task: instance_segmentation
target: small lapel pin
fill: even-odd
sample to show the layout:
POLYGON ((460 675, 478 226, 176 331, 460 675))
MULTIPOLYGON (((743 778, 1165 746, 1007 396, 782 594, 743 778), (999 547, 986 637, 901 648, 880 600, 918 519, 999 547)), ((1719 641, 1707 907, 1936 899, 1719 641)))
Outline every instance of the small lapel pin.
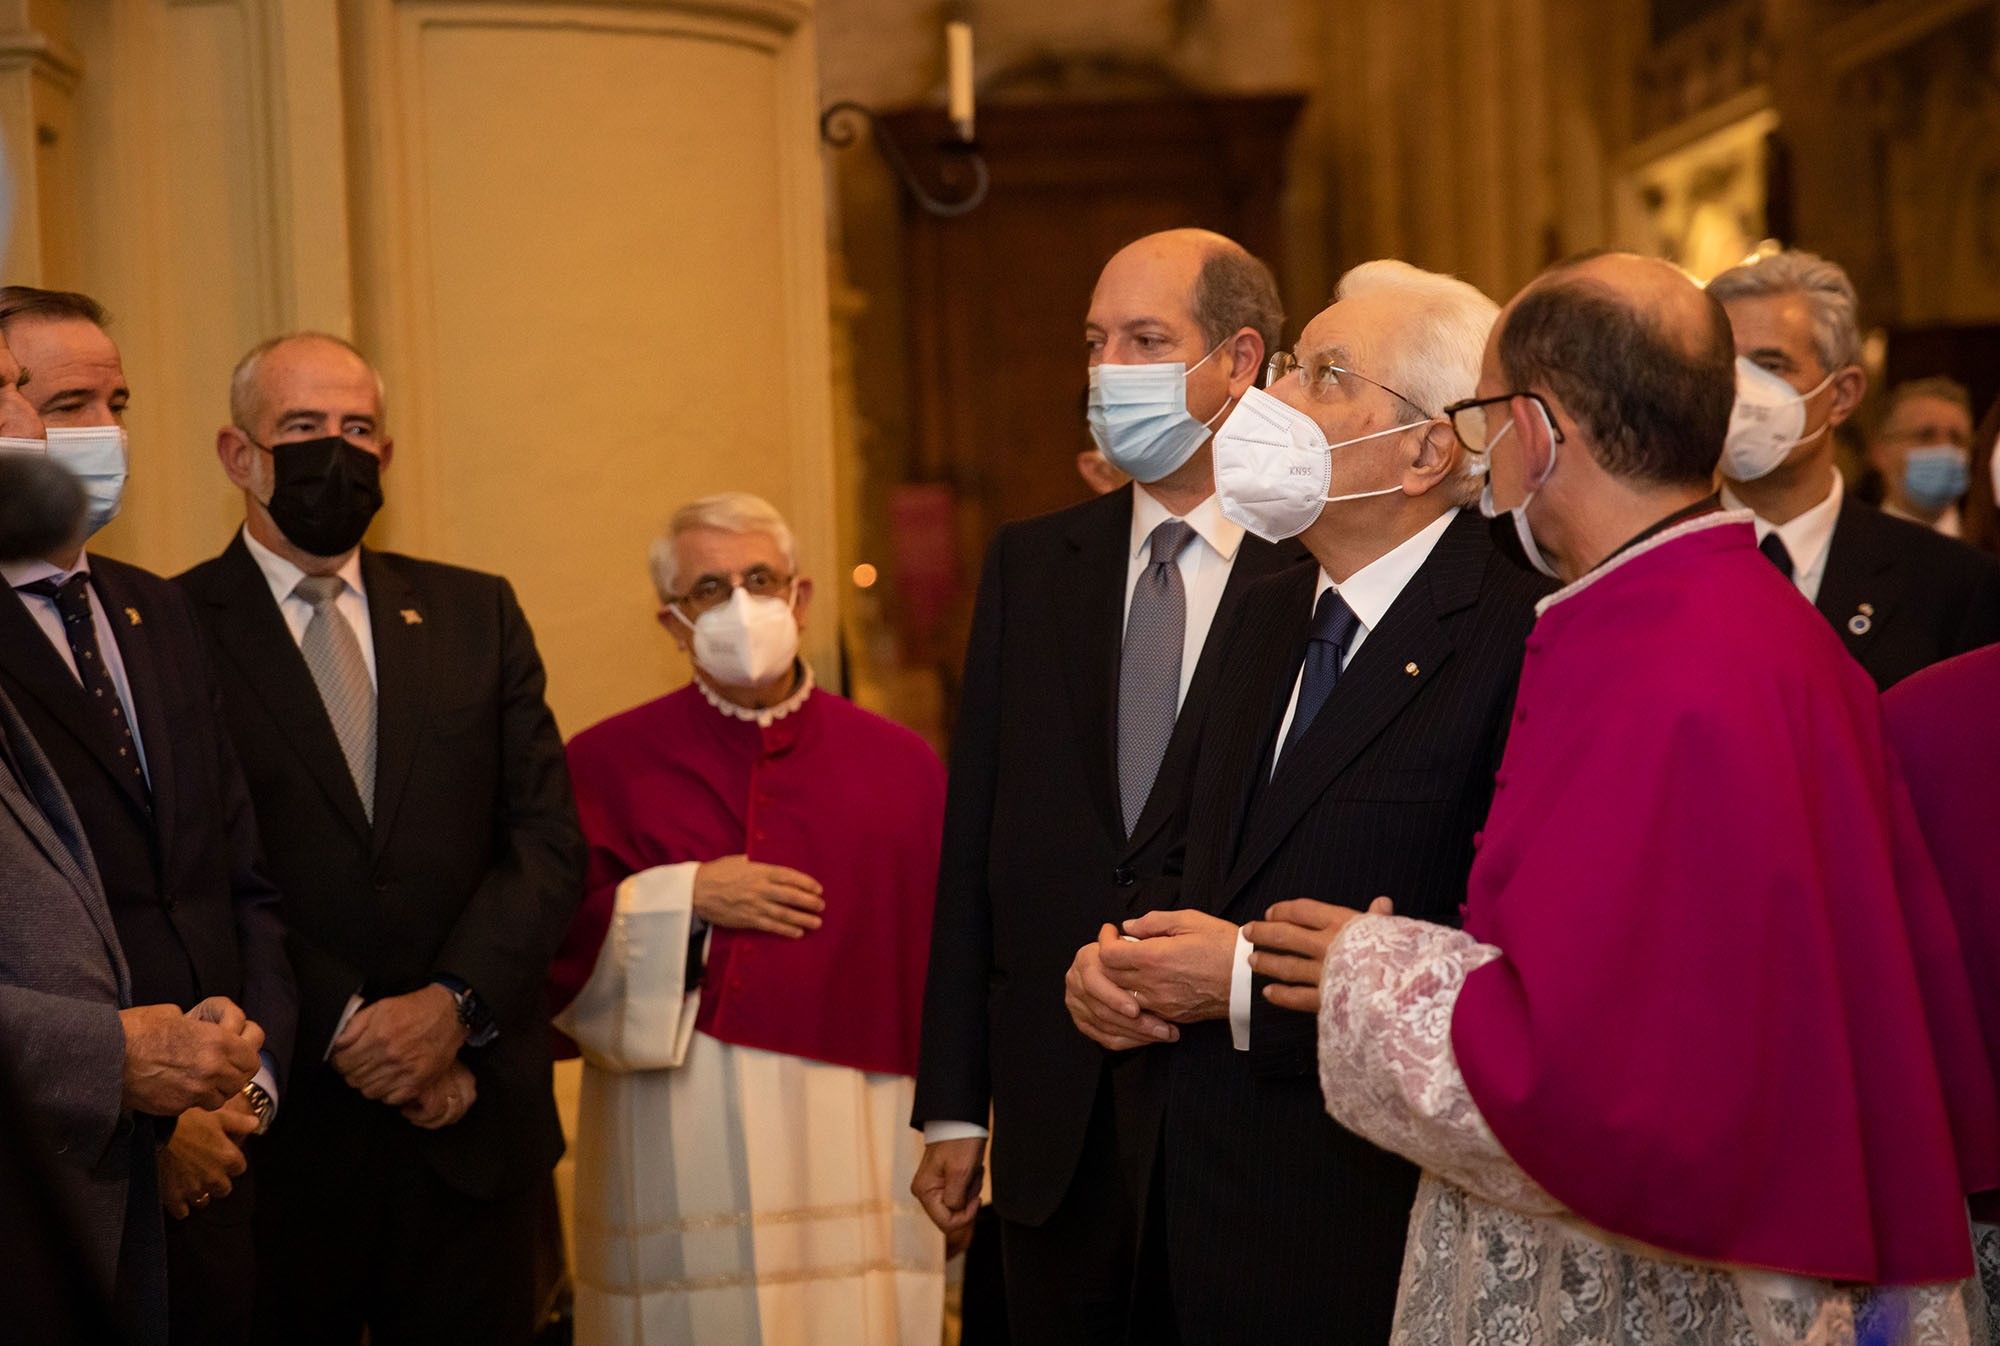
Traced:
POLYGON ((1404 672, 1411 677, 1415 677, 1419 675, 1420 671, 1419 666, 1413 661, 1405 664, 1404 672))
POLYGON ((1857 613, 1848 620, 1847 629, 1856 637, 1866 635, 1872 628, 1873 604, 1863 603, 1858 606, 1857 613))
POLYGON ((422 624, 423 619, 421 614, 418 610, 411 608, 400 609, 400 614, 406 625, 414 626, 422 624))
POLYGON ((142 625, 142 618, 139 610, 134 607, 128 606, 123 609, 130 625, 136 627, 142 625))

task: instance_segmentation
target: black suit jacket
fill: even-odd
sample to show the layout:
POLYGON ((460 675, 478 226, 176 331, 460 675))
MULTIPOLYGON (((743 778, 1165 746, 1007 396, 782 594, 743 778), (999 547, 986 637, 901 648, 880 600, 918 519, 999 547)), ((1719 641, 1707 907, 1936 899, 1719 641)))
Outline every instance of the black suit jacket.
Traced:
POLYGON ((986 556, 966 659, 961 711, 952 745, 943 851, 916 1092, 915 1120, 983 1121, 992 1105, 994 1203, 1007 1219, 1037 1225, 1054 1213, 1075 1171, 1107 1053, 1077 1032, 1063 1005, 1063 979, 1079 947, 1095 939, 1100 925, 1143 914, 1141 882, 1157 874, 1175 842, 1195 734, 1216 694, 1223 632, 1250 582, 1304 556, 1303 548, 1243 538, 1154 788, 1131 837, 1126 837, 1118 797, 1115 724, 1134 488, 1129 486, 1078 506, 1001 529, 986 556))
MULTIPOLYGON (((1455 924, 1504 744, 1535 602, 1553 586, 1502 558, 1477 514, 1463 510, 1351 660, 1325 707, 1271 775, 1275 739, 1304 656, 1319 567, 1308 563, 1263 581, 1246 593, 1221 675, 1229 692, 1212 708, 1194 769, 1184 854, 1156 887, 1157 905, 1199 908, 1240 925, 1282 900, 1304 896, 1356 908, 1389 894, 1402 915, 1455 924)), ((1159 1138, 1160 1156, 1129 1152, 1129 1180, 1165 1182, 1153 1207, 1166 1226, 1147 1235, 1163 1239, 1181 1339, 1217 1345, 1299 1339, 1387 1340, 1417 1171, 1335 1124, 1326 1114, 1317 1079, 1315 1019, 1272 1007, 1253 992, 1250 1051, 1235 1051, 1227 1021, 1186 1025, 1177 1044, 1139 1050, 1150 1069, 1119 1074, 1119 1133, 1159 1138)))
POLYGON ((1944 659, 2000 640, 2000 560, 1922 526, 1884 513, 1849 496, 1842 502, 1815 605, 1834 625, 1844 644, 1882 689, 1944 659))
POLYGON ((82 688, 16 592, 0 596, 0 681, 48 755, 83 822, 131 974, 134 1003, 178 1003, 184 1008, 211 995, 229 996, 263 1027, 282 1090, 293 1041, 299 999, 284 947, 278 892, 263 865, 256 822, 221 707, 221 692, 191 603, 173 582, 105 556, 90 557, 91 584, 109 619, 127 677, 151 785, 133 774, 82 688))
POLYGON ((415 1137, 425 1160, 444 1180, 475 1198, 514 1192, 542 1180, 561 1152, 541 991, 547 965, 580 897, 583 849, 556 724, 544 700, 544 673, 530 630, 508 584, 498 577, 387 553, 361 552, 377 672, 378 754, 373 824, 365 813, 312 677, 258 566, 239 535, 225 553, 180 577, 212 635, 231 730, 245 770, 274 875, 283 889, 301 995, 298 1062, 287 1101, 270 1136, 273 1148, 321 1164, 365 1160, 380 1127, 408 1124, 351 1089, 322 1057, 351 992, 371 999, 413 991, 443 974, 467 981, 497 1018, 498 1038, 461 1054, 477 1077, 478 1100, 463 1122, 415 1137))

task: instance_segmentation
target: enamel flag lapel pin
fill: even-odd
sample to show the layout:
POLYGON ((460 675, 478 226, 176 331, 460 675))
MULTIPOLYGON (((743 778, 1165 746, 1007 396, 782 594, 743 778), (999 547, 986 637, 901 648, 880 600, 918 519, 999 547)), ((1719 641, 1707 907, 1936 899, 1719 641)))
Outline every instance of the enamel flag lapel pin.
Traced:
POLYGON ((413 626, 421 625, 423 621, 421 613, 413 608, 405 608, 400 610, 400 614, 406 625, 413 626))
POLYGON ((128 620, 129 625, 136 627, 142 625, 142 615, 136 607, 126 606, 123 610, 128 620))

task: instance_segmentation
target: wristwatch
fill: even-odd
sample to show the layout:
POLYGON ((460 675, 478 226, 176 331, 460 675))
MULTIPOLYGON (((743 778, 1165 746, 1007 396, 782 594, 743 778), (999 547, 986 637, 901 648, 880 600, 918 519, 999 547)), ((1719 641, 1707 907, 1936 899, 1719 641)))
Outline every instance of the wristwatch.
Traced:
POLYGON ((241 1092, 255 1115, 258 1122, 255 1133, 261 1135, 268 1131, 274 1119, 275 1111, 275 1104, 262 1086, 253 1080, 245 1084, 241 1092))
POLYGON ((443 987, 452 995, 455 1002, 458 1021, 466 1032, 466 1045, 476 1047, 485 1045, 497 1035, 497 1029, 490 1011, 470 986, 459 978, 448 976, 436 976, 433 983, 443 987))

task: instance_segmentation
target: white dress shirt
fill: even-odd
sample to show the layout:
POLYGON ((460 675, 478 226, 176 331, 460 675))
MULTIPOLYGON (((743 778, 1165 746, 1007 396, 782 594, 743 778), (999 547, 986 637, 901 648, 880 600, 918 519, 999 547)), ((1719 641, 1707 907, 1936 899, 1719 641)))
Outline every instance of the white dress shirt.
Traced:
MULTIPOLYGON (((60 659, 82 686, 82 680, 55 598, 24 591, 21 586, 46 579, 60 585, 77 573, 89 574, 88 554, 80 554, 76 566, 67 572, 42 559, 0 565, 0 571, 48 639, 60 659)), ((112 626, 94 585, 86 585, 98 648, 111 677, 142 768, 150 785, 150 772, 125 664, 112 626)))
MULTIPOLYGON (((1184 701, 1245 531, 1222 514, 1217 498, 1212 494, 1181 519, 1197 534, 1177 557, 1186 595, 1186 618, 1178 697, 1184 701)), ((1159 525, 1176 517, 1142 485, 1134 484, 1129 557, 1122 622, 1129 622, 1132 601, 1140 577, 1151 563, 1150 536, 1159 525)))
MULTIPOLYGON (((1828 495, 1823 501, 1782 525, 1775 525, 1758 515, 1752 519, 1759 544, 1774 531, 1779 536, 1792 560, 1794 584, 1809 603, 1816 603, 1844 494, 1842 476, 1834 470, 1828 495)), ((1749 509, 1725 484, 1721 493, 1722 503, 1726 509, 1749 509)))
MULTIPOLYGON (((295 642, 300 643, 313 613, 312 604, 292 592, 306 572, 257 541, 246 528, 241 532, 248 551, 264 575, 295 642)), ((336 573, 346 585, 335 601, 335 610, 346 620, 356 637, 372 684, 377 682, 375 657, 370 620, 357 550, 336 573)))
MULTIPOLYGON (((1316 609, 1320 596, 1330 590, 1337 592, 1359 621, 1343 655, 1341 669, 1348 667, 1372 629, 1378 625, 1415 574, 1419 571, 1459 512, 1453 508, 1422 529, 1339 584, 1322 568, 1311 603, 1316 609)), ((1240 927, 1236 941, 1230 991, 1229 1018, 1233 1044, 1238 1051, 1247 1051, 1250 1046, 1252 999, 1251 945, 1240 927)), ((1302 659, 1288 705, 1279 727, 1271 767, 1273 776, 1297 709, 1304 668, 1302 659)))
MULTIPOLYGON (((1246 530, 1223 516, 1217 498, 1212 494, 1182 518, 1197 534, 1177 557, 1186 599, 1186 617, 1178 696, 1184 701, 1246 530)), ((1129 616, 1138 581, 1151 562, 1150 536, 1161 523, 1176 518, 1143 484, 1133 484, 1130 541, 1121 632, 1129 616)), ((987 1127, 968 1121, 944 1120, 926 1122, 922 1130, 925 1144, 988 1135, 987 1127)))
POLYGON ((1959 506, 1955 503, 1946 506, 1934 521, 1924 519, 1904 509, 1892 500, 1885 500, 1880 509, 1889 515, 1933 530, 1944 536, 1956 539, 1962 536, 1962 521, 1959 506))

